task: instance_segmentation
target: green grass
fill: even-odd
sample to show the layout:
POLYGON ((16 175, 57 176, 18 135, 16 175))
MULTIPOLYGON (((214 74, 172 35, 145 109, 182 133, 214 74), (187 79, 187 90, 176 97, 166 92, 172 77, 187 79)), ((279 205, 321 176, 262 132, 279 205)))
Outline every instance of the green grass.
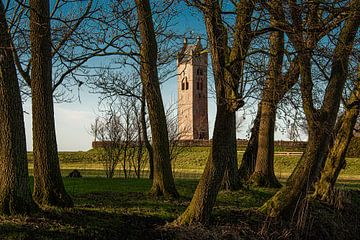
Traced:
MULTIPOLYGON (((0 216, 0 239, 172 239, 172 235, 168 236, 159 227, 177 218, 187 207, 198 183, 196 179, 176 179, 176 185, 181 197, 177 200, 169 200, 161 197, 153 198, 147 194, 151 186, 151 181, 147 179, 125 179, 117 178, 111 179, 90 177, 78 178, 63 178, 67 192, 73 197, 75 207, 71 209, 46 208, 42 212, 29 216, 16 216, 10 217, 0 216)), ((235 229, 240 226, 244 234, 255 234, 264 223, 265 217, 254 210, 259 207, 275 193, 276 189, 255 188, 250 187, 236 192, 220 191, 213 213, 212 221, 215 223, 213 229, 223 226, 226 228, 235 229)), ((360 181, 347 180, 341 182, 339 186, 351 189, 360 189, 360 181)), ((201 234, 191 239, 202 239, 202 232, 198 233, 199 229, 193 229, 191 234, 201 234)), ((276 223, 274 231, 278 231, 283 228, 276 229, 276 223)), ((221 228, 213 231, 222 232, 221 228)))
MULTIPOLYGON (((60 152, 59 156, 61 164, 62 175, 66 176, 73 169, 79 169, 84 178, 63 178, 66 190, 73 198, 75 207, 70 209, 46 208, 40 212, 30 216, 0 216, 0 239, 172 239, 172 235, 168 235, 161 227, 177 218, 187 207, 197 186, 199 177, 206 163, 209 149, 205 147, 196 147, 192 148, 185 148, 173 163, 176 186, 181 196, 178 200, 169 200, 161 197, 153 198, 147 194, 151 186, 151 181, 145 178, 137 179, 122 179, 118 170, 114 179, 105 179, 102 165, 98 159, 95 151, 81 152, 60 152)), ((212 218, 213 225, 210 229, 196 228, 189 232, 184 233, 186 239, 203 239, 206 233, 209 239, 218 239, 217 234, 238 231, 245 237, 249 235, 258 240, 257 232, 262 232, 265 225, 270 238, 275 239, 280 238, 281 233, 286 231, 283 225, 275 222, 266 226, 267 218, 254 210, 271 197, 277 189, 255 188, 249 187, 235 192, 221 191, 218 195, 212 218)), ((360 159, 352 158, 347 160, 348 164, 337 184, 337 188, 349 190, 360 190, 360 159)), ((283 156, 275 155, 275 172, 283 184, 301 156, 283 156)), ((30 172, 32 172, 33 161, 32 154, 29 152, 30 172)), ((331 209, 331 221, 338 218, 331 209)), ((328 210, 321 209, 320 216, 328 210)), ((349 225, 352 221, 356 226, 356 221, 350 219, 349 225)), ((243 154, 239 151, 239 160, 243 154)), ((351 207, 350 216, 354 215, 351 207)), ((31 177, 31 187, 34 179, 31 177)), ((357 204, 360 204, 359 197, 357 204)), ((355 227, 350 225, 350 229, 355 227)))
MULTIPOLYGON (((173 169, 175 178, 187 179, 185 178, 197 179, 200 177, 205 166, 208 156, 210 148, 208 147, 184 147, 176 158, 172 162, 173 169)), ((100 177, 104 177, 105 175, 102 164, 95 150, 91 150, 86 152, 59 152, 59 157, 63 176, 67 176, 73 169, 78 169, 83 176, 100 177)), ((300 157, 299 155, 291 156, 293 155, 275 155, 274 169, 278 178, 285 179, 289 176, 295 167, 300 157)), ((345 169, 340 173, 340 179, 360 179, 360 158, 347 158, 347 164, 345 169)), ((28 153, 28 156, 30 165, 30 174, 32 174, 33 162, 33 158, 32 153, 28 153)), ((239 165, 242 158, 243 149, 239 148, 238 157, 239 165)), ((145 166, 144 172, 142 173, 142 177, 148 177, 148 166, 145 166)), ((121 173, 118 169, 115 174, 115 177, 122 177, 121 173)))

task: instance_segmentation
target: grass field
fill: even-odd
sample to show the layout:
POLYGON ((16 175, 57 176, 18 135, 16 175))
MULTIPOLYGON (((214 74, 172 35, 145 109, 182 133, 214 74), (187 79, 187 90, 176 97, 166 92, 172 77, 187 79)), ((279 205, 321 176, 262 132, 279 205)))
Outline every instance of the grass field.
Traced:
MULTIPOLYGON (((347 167, 337 185, 338 189, 345 193, 338 199, 336 208, 325 204, 315 202, 310 205, 301 219, 297 218, 286 222, 270 219, 255 210, 277 191, 276 189, 256 188, 249 186, 236 192, 220 191, 213 214, 211 227, 193 226, 176 228, 170 227, 166 224, 171 222, 183 212, 189 203, 197 185, 198 179, 207 159, 207 148, 189 148, 180 153, 174 164, 176 186, 180 194, 180 199, 172 200, 161 198, 152 198, 147 193, 151 186, 151 181, 145 178, 139 179, 125 179, 118 176, 113 179, 105 179, 101 164, 97 159, 94 151, 84 152, 63 152, 59 153, 63 177, 73 169, 80 169, 84 178, 63 178, 67 192, 72 196, 75 206, 70 209, 44 208, 39 212, 30 216, 0 216, 0 239, 296 239, 331 239, 331 236, 339 236, 343 239, 358 239, 360 222, 358 218, 360 211, 360 179, 358 175, 360 167, 359 159, 348 159, 347 167), (298 222, 306 222, 306 229, 298 226, 298 222)), ((277 155, 275 159, 275 170, 282 183, 295 166, 299 156, 281 156, 277 155)), ((30 166, 32 169, 32 157, 29 153, 30 166)), ((31 187, 33 180, 31 176, 31 187)))
MULTIPOLYGON (((29 216, 16 216, 10 217, 0 216, 0 239, 293 239, 296 235, 291 224, 286 224, 279 222, 271 222, 263 215, 255 211, 260 206, 275 193, 276 189, 255 188, 249 187, 235 192, 221 191, 218 196, 212 219, 212 227, 206 228, 199 226, 184 228, 170 228, 165 226, 181 214, 189 203, 198 181, 194 179, 176 179, 176 185, 181 197, 177 200, 170 200, 162 198, 152 198, 147 193, 151 185, 151 181, 147 179, 124 179, 120 178, 108 179, 101 177, 88 177, 79 179, 69 178, 64 178, 65 188, 74 200, 75 207, 70 209, 46 208, 39 213, 29 216), (238 234, 242 238, 235 238, 238 234)), ((358 223, 353 218, 349 218, 346 211, 342 208, 341 213, 342 220, 326 229, 326 233, 343 228, 342 224, 352 227, 358 223)), ((318 237, 318 226, 316 218, 312 217, 305 221, 311 221, 312 226, 307 231, 308 239, 313 239, 314 235, 318 237)), ((325 209, 316 210, 314 216, 328 214, 326 219, 339 219, 336 211, 325 209)), ((341 188, 352 189, 359 189, 360 181, 354 180, 341 181, 341 188)), ((355 214, 360 211, 351 206, 351 214, 355 214)), ((351 232, 344 237, 352 236, 351 232)), ((356 201, 360 200, 358 195, 356 201)))
MULTIPOLYGON (((91 150, 86 152, 60 152, 59 155, 63 176, 67 176, 69 172, 75 169, 79 169, 83 176, 100 177, 104 177, 105 175, 102 164, 95 150, 91 150)), ((185 147, 172 163, 175 178, 193 178, 198 179, 201 175, 207 160, 209 148, 207 147, 185 147)), ((291 173, 295 167, 297 162, 300 158, 300 155, 277 155, 276 153, 274 166, 277 177, 281 179, 286 179, 291 173)), ((347 163, 345 169, 341 172, 340 179, 356 179, 360 180, 360 158, 347 158, 347 163)), ((30 165, 30 175, 32 172, 33 164, 33 160, 32 152, 28 154, 30 165)), ((144 178, 148 176, 148 168, 146 165, 142 174, 144 178)), ((243 154, 242 149, 239 149, 238 155, 239 163, 240 163, 243 154)), ((120 171, 116 172, 115 177, 122 176, 120 171)))

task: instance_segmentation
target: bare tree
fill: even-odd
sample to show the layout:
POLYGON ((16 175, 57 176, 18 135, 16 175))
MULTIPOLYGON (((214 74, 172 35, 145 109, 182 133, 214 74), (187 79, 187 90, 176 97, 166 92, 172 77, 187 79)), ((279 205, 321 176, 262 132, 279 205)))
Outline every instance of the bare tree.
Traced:
POLYGON ((91 127, 92 131, 91 132, 101 144, 98 150, 100 161, 102 160, 104 167, 107 178, 112 178, 118 165, 120 165, 125 178, 131 177, 131 173, 133 170, 137 178, 140 178, 141 172, 143 169, 145 160, 143 152, 142 129, 140 121, 141 121, 138 111, 137 101, 133 98, 126 98, 126 102, 121 99, 117 99, 117 101, 113 101, 107 105, 105 110, 101 110, 105 115, 99 119, 99 116, 91 127))
POLYGON ((353 136, 354 128, 358 119, 360 111, 360 66, 359 66, 358 74, 358 78, 355 82, 355 86, 349 98, 345 103, 345 111, 338 119, 336 125, 334 129, 334 139, 331 145, 325 164, 323 171, 322 169, 321 177, 317 183, 315 189, 314 196, 322 200, 326 201, 330 201, 334 198, 334 193, 335 183, 338 177, 341 170, 345 167, 346 163, 345 157, 350 142, 353 136))
MULTIPOLYGON (((190 204, 185 211, 175 222, 177 224, 190 224, 196 222, 205 223, 209 221, 212 209, 215 203, 216 197, 222 183, 226 167, 227 167, 232 159, 236 158, 236 134, 235 111, 239 109, 244 103, 238 91, 239 82, 239 72, 235 69, 231 78, 227 78, 225 72, 227 61, 226 63, 228 34, 221 17, 222 10, 219 1, 196 1, 192 2, 203 12, 210 46, 212 61, 212 66, 215 84, 217 109, 211 151, 202 176, 190 204)), ((234 42, 235 44, 234 51, 240 54, 238 38, 234 42)), ((238 67, 237 61, 233 61, 233 67, 238 67)), ((235 53, 232 58, 238 59, 235 53)), ((244 16, 238 16, 238 21, 244 16)), ((239 8, 244 5, 239 4, 239 8)), ((237 29, 239 31, 244 29, 237 29)))
POLYGON ((304 111, 307 119, 309 135, 306 149, 295 169, 287 181, 286 185, 259 209, 272 217, 281 216, 286 216, 292 214, 297 202, 306 196, 308 189, 319 175, 324 162, 332 131, 334 127, 340 103, 340 100, 347 76, 349 58, 360 21, 360 2, 357 0, 349 2, 348 8, 342 8, 341 4, 335 9, 336 4, 329 8, 320 2, 308 2, 301 6, 294 1, 287 1, 284 5, 279 8, 269 8, 274 14, 277 21, 278 27, 286 31, 287 35, 298 53, 300 60, 301 90, 304 111), (332 60, 331 73, 323 96, 323 100, 315 104, 313 92, 314 80, 312 74, 312 51, 317 45, 318 40, 322 38, 325 34, 329 33, 329 29, 333 29, 339 26, 345 14, 347 16, 346 20, 338 34, 336 46, 332 55, 332 60), (328 17, 323 18, 319 13, 325 10, 329 11, 328 17))
POLYGON ((0 93, 0 167, 0 213, 7 214, 23 214, 30 213, 36 210, 37 208, 31 196, 29 185, 28 165, 27 158, 25 132, 22 105, 18 81, 14 61, 11 50, 11 38, 5 16, 5 9, 2 1, 0 1, 0 93))
POLYGON ((34 192, 33 194, 35 201, 41 205, 45 205, 65 207, 71 207, 73 203, 70 197, 65 190, 61 175, 57 149, 53 104, 52 67, 52 60, 50 22, 50 10, 49 1, 35 0, 30 0, 30 24, 31 68, 31 84, 33 123, 33 131, 34 173, 34 192))
POLYGON ((152 141, 154 158, 154 173, 153 184, 150 193, 156 196, 163 195, 177 198, 179 194, 176 189, 171 169, 169 147, 167 126, 165 113, 161 96, 157 66, 157 55, 158 55, 156 38, 155 35, 150 4, 148 0, 143 1, 135 0, 138 17, 141 43, 140 56, 140 74, 146 98, 149 114, 152 137, 152 141))

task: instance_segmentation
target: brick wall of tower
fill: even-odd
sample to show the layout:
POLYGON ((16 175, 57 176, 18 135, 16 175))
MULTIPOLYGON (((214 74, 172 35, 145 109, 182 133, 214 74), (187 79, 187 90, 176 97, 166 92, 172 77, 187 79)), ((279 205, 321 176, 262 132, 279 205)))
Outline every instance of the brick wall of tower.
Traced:
POLYGON ((192 76, 192 66, 189 62, 178 65, 178 125, 180 136, 181 134, 181 139, 194 139, 193 132, 193 127, 192 122, 193 116, 192 105, 193 107, 192 81, 193 83, 192 76))
POLYGON ((194 118, 193 119, 194 139, 209 139, 208 114, 208 99, 207 95, 208 91, 207 84, 207 54, 203 54, 194 59, 193 64, 193 90, 194 88, 193 95, 193 114, 194 118))
POLYGON ((208 60, 207 53, 200 54, 192 52, 191 56, 188 60, 178 64, 178 123, 179 131, 181 135, 180 139, 186 140, 199 139, 209 139, 208 120, 208 104, 207 93, 208 89, 207 84, 207 70, 208 60))

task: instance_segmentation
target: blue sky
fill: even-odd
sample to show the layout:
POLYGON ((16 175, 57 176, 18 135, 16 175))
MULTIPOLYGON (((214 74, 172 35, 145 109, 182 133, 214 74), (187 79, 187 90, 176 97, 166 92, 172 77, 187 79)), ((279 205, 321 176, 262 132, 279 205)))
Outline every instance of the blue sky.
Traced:
MULTIPOLYGON (((54 107, 55 111, 55 117, 58 147, 59 151, 86 151, 91 149, 91 144, 93 137, 90 133, 90 126, 94 121, 98 114, 98 95, 89 93, 89 88, 82 87, 79 93, 82 100, 69 103, 56 103, 54 107)), ((180 33, 188 33, 192 32, 193 35, 205 35, 205 28, 202 20, 202 16, 199 12, 191 11, 185 6, 181 6, 182 8, 178 16, 176 27, 180 33)), ((174 71, 174 77, 170 79, 161 86, 164 103, 165 107, 177 101, 177 79, 174 71)), ((31 115, 31 98, 24 105, 24 109, 27 113, 25 116, 25 121, 27 141, 27 147, 30 152, 32 150, 31 115)), ((212 136, 215 114, 215 101, 212 94, 209 94, 209 125, 210 137, 212 136)), ((246 131, 249 129, 252 116, 246 116, 241 128, 241 130, 238 134, 237 138, 246 138, 246 131)), ((277 132, 276 139, 283 139, 287 137, 277 132)), ((209 89, 211 89, 212 81, 211 72, 209 72, 209 89)), ((203 46, 207 46, 205 40, 202 41, 203 46)), ((76 90, 74 90, 75 95, 77 95, 76 90)), ((243 114, 242 110, 239 114, 243 114)), ((180 44, 179 49, 182 47, 180 44)))

